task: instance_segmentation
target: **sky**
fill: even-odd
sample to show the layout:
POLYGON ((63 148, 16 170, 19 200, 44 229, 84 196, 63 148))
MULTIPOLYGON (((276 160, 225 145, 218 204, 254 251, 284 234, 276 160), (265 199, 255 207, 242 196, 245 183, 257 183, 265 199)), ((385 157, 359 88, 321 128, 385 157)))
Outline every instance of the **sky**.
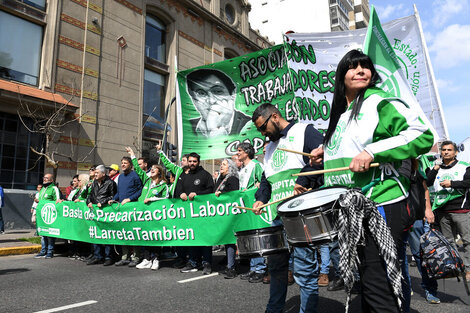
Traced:
POLYGON ((375 6, 381 23, 414 14, 413 3, 416 4, 421 21, 424 35, 427 45, 439 92, 450 139, 459 144, 470 136, 470 96, 465 92, 470 90, 470 0, 369 0, 369 4, 375 6))

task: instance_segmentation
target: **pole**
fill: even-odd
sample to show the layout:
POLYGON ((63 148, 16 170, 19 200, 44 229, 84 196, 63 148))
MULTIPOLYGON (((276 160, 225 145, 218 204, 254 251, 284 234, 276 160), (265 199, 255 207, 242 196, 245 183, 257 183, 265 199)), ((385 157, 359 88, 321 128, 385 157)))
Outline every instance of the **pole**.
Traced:
POLYGON ((167 140, 167 131, 169 114, 171 106, 176 100, 176 97, 173 97, 173 98, 169 104, 167 106, 165 114, 164 132, 163 137, 162 147, 162 151, 166 152, 167 140))

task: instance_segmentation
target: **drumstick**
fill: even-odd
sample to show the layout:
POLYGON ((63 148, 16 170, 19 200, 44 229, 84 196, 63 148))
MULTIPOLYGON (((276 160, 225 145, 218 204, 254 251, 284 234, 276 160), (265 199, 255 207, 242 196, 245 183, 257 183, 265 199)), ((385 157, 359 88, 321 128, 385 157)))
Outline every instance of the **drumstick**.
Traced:
MULTIPOLYGON (((307 172, 298 173, 296 174, 292 174, 292 176, 305 176, 321 174, 339 171, 349 170, 349 167, 339 167, 341 168, 336 168, 323 170, 319 170, 307 172)), ((371 167, 377 167, 381 164, 379 163, 372 163, 368 166, 371 167)))
MULTIPOLYGON (((259 206, 258 209, 260 209, 273 204, 286 200, 295 196, 295 194, 293 194, 285 197, 272 202, 259 206)), ((311 189, 313 188, 309 188, 309 189, 306 190, 308 191, 313 190, 311 189)))
POLYGON ((302 152, 294 150, 292 150, 284 148, 276 148, 279 150, 292 153, 299 154, 310 157, 314 156, 309 153, 302 152))
MULTIPOLYGON (((257 209, 255 209, 241 206, 234 206, 235 208, 247 210, 254 211, 257 209)), ((260 212, 262 213, 266 212, 264 211, 260 212)))

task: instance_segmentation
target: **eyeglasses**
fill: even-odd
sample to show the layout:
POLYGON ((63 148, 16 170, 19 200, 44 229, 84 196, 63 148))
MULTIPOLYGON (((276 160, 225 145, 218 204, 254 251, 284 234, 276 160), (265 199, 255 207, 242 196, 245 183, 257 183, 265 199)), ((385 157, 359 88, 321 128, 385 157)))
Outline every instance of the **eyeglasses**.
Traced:
POLYGON ((267 126, 267 125, 269 121, 272 116, 272 113, 259 128, 258 126, 257 129, 260 132, 264 132, 266 130, 267 126))

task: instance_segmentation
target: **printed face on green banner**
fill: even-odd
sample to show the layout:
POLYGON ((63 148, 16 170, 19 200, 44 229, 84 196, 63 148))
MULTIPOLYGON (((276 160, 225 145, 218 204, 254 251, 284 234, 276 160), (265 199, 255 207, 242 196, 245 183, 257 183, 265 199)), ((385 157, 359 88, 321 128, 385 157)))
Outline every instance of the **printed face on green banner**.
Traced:
POLYGON ((181 154, 193 152, 199 153, 202 159, 214 159, 227 157, 236 153, 238 144, 249 141, 254 147, 257 153, 262 151, 264 137, 259 133, 251 120, 253 112, 260 104, 268 102, 277 106, 284 115, 288 111, 293 111, 293 94, 287 68, 284 50, 282 44, 274 47, 232 59, 184 71, 179 72, 177 77, 179 94, 180 125, 179 140, 182 144, 181 154))

